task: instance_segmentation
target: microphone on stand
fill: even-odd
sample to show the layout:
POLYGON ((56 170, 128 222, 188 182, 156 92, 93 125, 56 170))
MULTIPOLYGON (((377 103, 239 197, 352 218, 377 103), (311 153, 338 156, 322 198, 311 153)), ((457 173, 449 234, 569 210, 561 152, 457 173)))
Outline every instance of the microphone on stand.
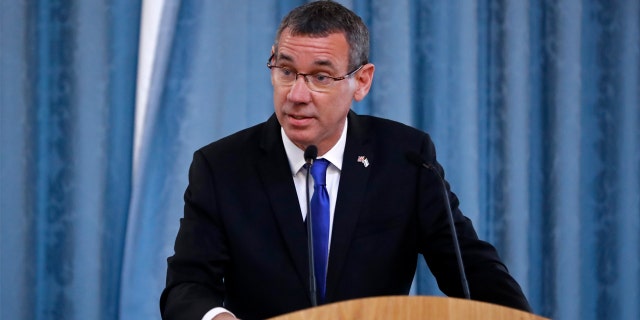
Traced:
POLYGON ((464 296, 466 299, 470 299, 470 293, 462 258, 460 247, 455 226, 449 198, 445 182, 444 180, 438 171, 434 166, 427 162, 417 153, 410 151, 406 153, 407 160, 414 164, 425 168, 434 173, 438 178, 441 183, 441 188, 445 201, 445 205, 448 217, 455 255, 457 260, 458 268, 464 296))
POLYGON ((304 165, 307 170, 306 173, 306 202, 307 212, 306 219, 307 235, 308 243, 307 241, 309 256, 308 255, 309 265, 309 283, 311 302, 312 306, 317 306, 317 289, 315 275, 315 267, 313 243, 313 237, 310 200, 309 179, 311 168, 315 159, 317 158, 318 150, 315 145, 309 145, 304 152, 304 156, 306 164, 304 165))

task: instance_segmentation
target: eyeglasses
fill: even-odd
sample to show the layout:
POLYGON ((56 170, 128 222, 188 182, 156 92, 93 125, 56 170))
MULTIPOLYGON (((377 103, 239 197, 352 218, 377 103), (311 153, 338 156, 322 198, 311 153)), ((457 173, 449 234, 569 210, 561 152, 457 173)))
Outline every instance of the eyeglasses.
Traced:
POLYGON ((267 63, 267 67, 271 70, 273 80, 275 84, 282 86, 292 86, 300 75, 303 77, 309 89, 316 92, 328 92, 335 82, 349 78, 361 69, 365 65, 363 64, 345 75, 341 77, 334 77, 322 72, 310 74, 301 73, 293 71, 293 70, 283 66, 279 66, 270 64, 274 57, 272 54, 267 63))

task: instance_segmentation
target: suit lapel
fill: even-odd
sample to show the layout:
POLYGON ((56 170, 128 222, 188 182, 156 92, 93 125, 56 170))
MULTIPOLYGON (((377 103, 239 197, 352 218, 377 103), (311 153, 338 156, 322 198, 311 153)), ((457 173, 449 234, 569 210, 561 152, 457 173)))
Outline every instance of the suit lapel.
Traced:
POLYGON ((280 133, 280 127, 274 115, 265 124, 261 146, 263 157, 258 166, 259 173, 265 190, 269 197, 274 216, 301 281, 308 289, 308 258, 306 229, 303 222, 298 200, 288 161, 280 133))
POLYGON ((350 112, 347 138, 344 154, 337 201, 335 209, 329 261, 327 280, 327 302, 333 301, 334 292, 342 275, 341 271, 344 265, 352 239, 353 233, 357 223, 363 200, 371 167, 366 167, 363 163, 358 161, 359 157, 363 156, 370 160, 375 158, 367 137, 365 125, 358 121, 358 117, 354 112, 350 112))

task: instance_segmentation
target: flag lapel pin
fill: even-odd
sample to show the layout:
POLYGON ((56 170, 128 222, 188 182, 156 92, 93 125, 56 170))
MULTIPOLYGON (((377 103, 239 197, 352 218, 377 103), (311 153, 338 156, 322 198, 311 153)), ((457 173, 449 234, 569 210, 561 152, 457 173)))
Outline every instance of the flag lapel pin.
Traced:
POLYGON ((369 163, 368 159, 364 156, 358 156, 357 161, 357 162, 362 163, 364 167, 368 167, 370 163, 369 163))

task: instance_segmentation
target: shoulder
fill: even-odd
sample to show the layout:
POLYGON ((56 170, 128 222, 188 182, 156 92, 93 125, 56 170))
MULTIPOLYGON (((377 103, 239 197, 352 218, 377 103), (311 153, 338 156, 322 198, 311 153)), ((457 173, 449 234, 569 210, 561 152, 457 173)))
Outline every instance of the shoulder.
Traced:
POLYGON ((394 159, 401 162, 405 160, 405 156, 410 153, 415 153, 420 155, 424 159, 432 162, 436 162, 436 153, 435 146, 430 136, 427 132, 400 122, 378 117, 351 113, 349 117, 349 137, 354 144, 360 143, 366 145, 377 154, 377 157, 394 159))
POLYGON ((271 145, 275 143, 281 143, 280 131, 280 127, 274 115, 266 121, 227 136, 213 142, 197 150, 195 154, 201 154, 207 159, 227 162, 257 156, 265 147, 265 145, 271 145))
POLYGON ((353 128, 354 133, 363 137, 382 143, 396 144, 405 142, 410 144, 419 143, 426 141, 431 141, 429 134, 424 131, 406 124, 396 121, 379 117, 367 115, 359 115, 354 113, 350 115, 349 128, 353 128))
POLYGON ((357 119, 358 122, 363 125, 369 127, 369 129, 380 129, 391 130, 391 131, 408 135, 424 135, 425 132, 409 125, 393 120, 388 119, 375 116, 367 115, 361 115, 355 114, 353 119, 357 119))

